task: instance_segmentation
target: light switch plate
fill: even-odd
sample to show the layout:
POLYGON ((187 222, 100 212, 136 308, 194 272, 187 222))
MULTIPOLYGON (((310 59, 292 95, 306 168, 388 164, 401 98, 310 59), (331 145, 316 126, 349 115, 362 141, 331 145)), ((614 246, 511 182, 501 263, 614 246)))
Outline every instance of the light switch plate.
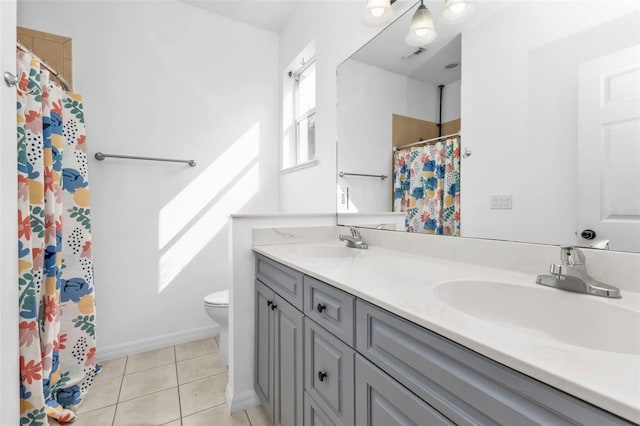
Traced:
POLYGON ((512 194, 507 194, 505 195, 490 195, 490 209, 512 209, 512 194))

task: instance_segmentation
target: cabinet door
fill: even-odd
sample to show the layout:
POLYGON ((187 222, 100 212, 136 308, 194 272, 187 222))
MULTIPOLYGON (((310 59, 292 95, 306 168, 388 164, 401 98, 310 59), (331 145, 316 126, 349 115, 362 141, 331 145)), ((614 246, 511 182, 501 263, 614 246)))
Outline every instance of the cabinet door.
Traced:
POLYGON ((303 274, 300 272, 272 260, 260 255, 256 255, 256 278, 257 278, 298 309, 302 311, 303 291, 303 274))
POLYGON ((454 425, 433 408, 405 388, 385 373, 359 355, 356 355, 355 364, 355 390, 356 426, 384 426, 407 425, 454 425))
POLYGON ((354 399, 354 350, 329 333, 309 318, 305 318, 305 388, 313 399, 331 419, 335 423, 341 425, 352 425, 354 418, 354 409, 353 405, 354 399))
POLYGON ((286 426, 302 425, 303 409, 303 314, 276 294, 274 311, 275 341, 275 399, 274 424, 280 424, 286 426))
POLYGON ((337 426, 307 392, 305 392, 304 401, 304 426, 337 426))
POLYGON ((304 276, 303 280, 304 296, 304 313, 315 321, 331 333, 349 345, 354 347, 354 322, 355 300, 354 296, 308 276, 304 276))
POLYGON ((256 315, 255 334, 255 386, 256 392, 264 407, 271 419, 273 419, 274 395, 275 390, 274 381, 274 330, 272 309, 271 308, 274 301, 274 292, 257 280, 256 279, 255 284, 256 293, 255 300, 256 315))

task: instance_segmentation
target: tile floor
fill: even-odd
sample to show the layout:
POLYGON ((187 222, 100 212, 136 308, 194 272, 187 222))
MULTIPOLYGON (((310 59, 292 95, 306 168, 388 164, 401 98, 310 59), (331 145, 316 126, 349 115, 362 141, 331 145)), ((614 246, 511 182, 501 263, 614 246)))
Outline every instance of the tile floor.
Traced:
MULTIPOLYGON (((218 343, 213 337, 103 362, 103 370, 96 378, 90 391, 80 407, 74 426, 161 426, 228 426, 265 426, 271 424, 264 410, 260 407, 229 415, 225 397, 227 378, 226 366, 217 362, 218 343)), ((52 420, 50 426, 58 424, 52 420)))

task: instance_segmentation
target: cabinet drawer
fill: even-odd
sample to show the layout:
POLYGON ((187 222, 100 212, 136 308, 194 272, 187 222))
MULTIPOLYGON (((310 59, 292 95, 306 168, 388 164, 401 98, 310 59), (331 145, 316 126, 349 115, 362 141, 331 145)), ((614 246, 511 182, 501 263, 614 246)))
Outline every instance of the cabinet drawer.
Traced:
POLYGON ((447 425, 452 426, 453 424, 441 414, 392 378, 359 355, 355 357, 355 403, 356 411, 355 418, 357 426, 382 426, 405 425, 447 425))
POLYGON ((260 255, 256 255, 256 278, 261 281, 298 309, 302 311, 302 295, 303 289, 302 280, 303 274, 277 262, 260 255))
POLYGON ((609 413, 513 370, 410 322, 358 299, 356 304, 357 350, 367 358, 456 424, 519 425, 545 424, 562 425, 574 424, 601 425, 630 424, 609 413))
POLYGON ((304 276, 303 280, 304 286, 304 313, 350 346, 354 346, 354 321, 355 297, 336 288, 308 276, 304 276))
POLYGON ((305 325, 305 388, 311 397, 336 424, 352 425, 354 420, 354 350, 338 339, 331 335, 324 329, 310 319, 305 317, 304 321, 305 325))
POLYGON ((304 426, 338 426, 331 419, 313 399, 306 391, 304 394, 304 426))

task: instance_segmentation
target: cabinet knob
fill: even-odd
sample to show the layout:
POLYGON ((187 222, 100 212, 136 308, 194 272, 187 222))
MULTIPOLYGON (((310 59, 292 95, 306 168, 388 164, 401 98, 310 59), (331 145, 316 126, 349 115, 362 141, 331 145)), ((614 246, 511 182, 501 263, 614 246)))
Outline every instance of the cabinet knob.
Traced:
POLYGON ((277 307, 278 306, 274 303, 271 304, 271 309, 272 311, 276 309, 277 307))
POLYGON ((326 308, 327 307, 323 304, 319 303, 318 304, 316 308, 318 312, 322 313, 326 308))
POLYGON ((268 300, 267 302, 267 306, 271 306, 273 303, 273 301, 272 300, 268 300))
POLYGON ((327 373, 320 371, 318 373, 318 378, 322 383, 327 376, 327 373))

